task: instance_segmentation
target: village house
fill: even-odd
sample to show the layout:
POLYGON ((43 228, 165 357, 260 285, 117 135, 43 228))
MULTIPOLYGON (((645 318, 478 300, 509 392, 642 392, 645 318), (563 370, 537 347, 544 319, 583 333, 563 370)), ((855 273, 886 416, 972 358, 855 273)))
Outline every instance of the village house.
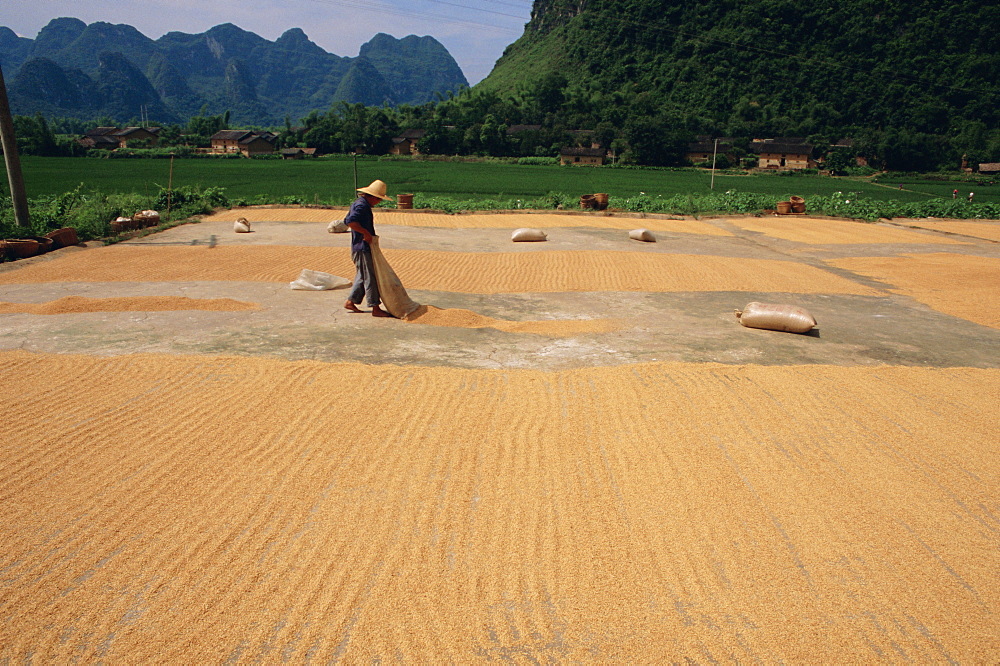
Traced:
POLYGON ((315 157, 317 148, 311 147, 301 148, 299 147, 293 147, 289 148, 284 148, 280 150, 281 157, 284 159, 303 159, 307 157, 315 157))
POLYGON ((758 168, 765 169, 780 169, 797 170, 811 168, 816 168, 817 164, 812 158, 813 146, 803 139, 789 138, 754 140, 751 144, 750 151, 758 155, 758 168))
POLYGON ((730 138, 718 138, 717 140, 708 136, 697 136, 695 142, 689 143, 685 155, 685 159, 692 164, 699 164, 712 163, 713 157, 718 158, 718 156, 725 155, 728 160, 732 163, 736 162, 735 156, 732 152, 734 139, 730 138))
POLYGON ((560 165, 593 166, 598 166, 603 165, 607 152, 600 148, 573 147, 563 148, 560 152, 560 165))
POLYGON ((400 136, 392 138, 392 145, 389 150, 389 153, 395 155, 420 155, 418 144, 419 140, 425 136, 427 132, 423 129, 409 129, 402 132, 400 136))
POLYGON ((117 137, 122 148, 127 148, 129 143, 143 142, 146 147, 154 147, 158 145, 160 128, 156 127, 145 128, 141 127, 127 127, 114 133, 113 136, 117 137))
POLYGON ((1000 163, 980 163, 978 166, 978 170, 980 174, 992 175, 996 174, 1000 174, 1000 163))
POLYGON ((154 147, 158 145, 160 128, 156 127, 145 128, 139 127, 128 127, 121 129, 114 127, 98 127, 86 131, 84 137, 78 140, 80 144, 88 148, 93 148, 113 150, 119 148, 127 148, 129 143, 144 142, 145 147, 154 147))
POLYGON ((211 136, 211 152, 219 154, 240 153, 247 157, 251 157, 260 154, 271 154, 275 152, 275 147, 274 143, 276 136, 269 132, 258 132, 250 130, 222 130, 211 136))

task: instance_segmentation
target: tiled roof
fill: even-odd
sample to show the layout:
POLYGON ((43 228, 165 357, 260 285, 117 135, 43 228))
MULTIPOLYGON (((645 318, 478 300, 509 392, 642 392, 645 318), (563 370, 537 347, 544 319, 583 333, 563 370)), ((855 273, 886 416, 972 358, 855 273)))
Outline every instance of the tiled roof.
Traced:
POLYGON ((251 134, 251 130, 221 130, 212 135, 211 140, 216 141, 216 140, 227 141, 238 141, 244 138, 247 134, 251 134))

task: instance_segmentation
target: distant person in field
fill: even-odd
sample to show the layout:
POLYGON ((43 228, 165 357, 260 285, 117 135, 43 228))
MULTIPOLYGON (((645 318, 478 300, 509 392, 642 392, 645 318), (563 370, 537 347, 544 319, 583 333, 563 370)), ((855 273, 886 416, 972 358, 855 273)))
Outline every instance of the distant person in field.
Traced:
POLYGON ((973 202, 974 196, 974 192, 970 192, 968 196, 968 200, 971 204, 973 202))
POLYGON ((953 191, 953 199, 957 199, 958 191, 959 190, 955 189, 953 191))
POLYGON ((389 317, 393 316, 379 307, 381 301, 375 276, 370 244, 375 236, 372 207, 384 200, 393 201, 386 194, 386 184, 380 180, 375 180, 368 186, 357 190, 359 196, 351 206, 344 222, 351 231, 351 255, 356 268, 356 274, 350 293, 343 307, 352 312, 363 312, 357 307, 366 296, 368 305, 372 308, 371 314, 376 317, 389 317))

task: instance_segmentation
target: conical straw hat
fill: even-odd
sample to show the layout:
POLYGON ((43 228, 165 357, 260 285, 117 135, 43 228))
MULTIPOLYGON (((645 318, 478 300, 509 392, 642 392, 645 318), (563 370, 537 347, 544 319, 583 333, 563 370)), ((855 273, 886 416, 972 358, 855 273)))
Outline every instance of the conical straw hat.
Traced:
POLYGON ((368 186, 364 188, 360 188, 356 191, 376 197, 382 200, 394 201, 393 199, 386 195, 387 185, 381 180, 375 180, 368 186))

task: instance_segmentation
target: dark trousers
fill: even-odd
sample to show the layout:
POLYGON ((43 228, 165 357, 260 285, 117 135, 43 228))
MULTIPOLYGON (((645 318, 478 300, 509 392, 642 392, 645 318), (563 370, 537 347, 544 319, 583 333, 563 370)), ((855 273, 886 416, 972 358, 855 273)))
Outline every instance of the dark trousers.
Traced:
POLYGON ((358 252, 352 251, 352 259, 356 267, 356 275, 348 299, 355 304, 360 304, 363 297, 367 297, 368 306, 373 307, 380 304, 380 298, 371 253, 367 251, 358 252))

